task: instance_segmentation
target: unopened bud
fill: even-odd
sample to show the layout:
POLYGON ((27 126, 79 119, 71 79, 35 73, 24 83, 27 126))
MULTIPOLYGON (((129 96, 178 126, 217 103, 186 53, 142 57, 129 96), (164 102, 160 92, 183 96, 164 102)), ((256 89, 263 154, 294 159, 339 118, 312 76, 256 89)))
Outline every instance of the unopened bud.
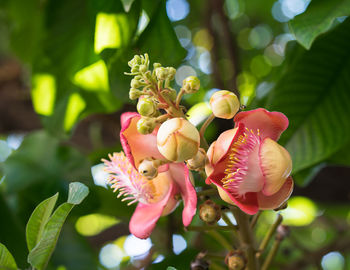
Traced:
POLYGON ((146 65, 140 65, 139 67, 139 71, 142 73, 145 73, 148 69, 146 65))
POLYGON ((154 129, 156 126, 156 121, 154 118, 146 117, 142 117, 142 118, 138 120, 137 124, 137 128, 138 132, 145 135, 148 134, 152 133, 154 129))
POLYGON ((165 121, 160 127, 158 131, 157 138, 157 145, 160 152, 166 159, 177 162, 182 162, 186 160, 191 159, 198 151, 200 140, 199 131, 190 122, 183 118, 172 118, 172 119, 165 121))
POLYGON ((139 67, 141 66, 137 65, 135 65, 131 68, 131 72, 134 73, 138 73, 139 71, 139 67))
POLYGON ((131 88, 129 92, 129 98, 132 100, 134 100, 138 98, 143 94, 142 91, 139 90, 134 88, 131 88))
POLYGON ((242 253, 238 251, 233 251, 235 252, 231 252, 226 256, 225 261, 226 265, 227 264, 229 270, 242 270, 245 268, 246 262, 244 258, 242 253))
POLYGON ((200 86, 200 81, 197 77, 193 76, 190 76, 183 80, 183 84, 182 88, 184 89, 186 93, 191 94, 189 93, 194 93, 199 90, 200 86))
POLYGON ((176 69, 172 67, 168 67, 167 70, 168 68, 168 78, 169 80, 173 80, 175 78, 176 70, 176 69))
POLYGON ((191 170, 198 170, 203 169, 206 163, 207 157, 205 150, 203 148, 199 148, 199 149, 196 155, 191 159, 187 160, 187 167, 191 170))
POLYGON ((150 180, 154 178, 158 175, 158 166, 157 168, 156 163, 153 159, 149 158, 145 158, 140 164, 138 168, 139 173, 146 177, 146 178, 150 180))
POLYGON ((134 79, 131 80, 131 84, 130 84, 132 88, 138 88, 142 86, 142 83, 138 80, 134 78, 134 79))
POLYGON ((238 99, 236 95, 233 93, 229 91, 225 90, 215 92, 211 97, 210 100, 210 106, 214 115, 219 118, 228 119, 229 119, 233 118, 238 111, 240 107, 240 104, 238 99))
POLYGON ((209 225, 214 225, 221 217, 221 208, 211 200, 206 200, 199 208, 199 216, 201 220, 202 220, 209 225))
POLYGON ((141 63, 141 57, 139 55, 135 55, 128 63, 129 67, 131 67, 131 68, 135 66, 136 65, 140 65, 141 63))
POLYGON ((153 66, 154 69, 156 69, 162 66, 161 65, 160 63, 154 63, 153 66))
POLYGON ((155 115, 156 111, 156 106, 152 99, 143 97, 144 98, 140 98, 137 105, 137 111, 138 111, 140 115, 145 116, 151 116, 155 115))
POLYGON ((158 67, 157 69, 156 67, 155 73, 158 80, 163 80, 167 79, 168 75, 168 69, 167 69, 163 67, 158 67))
POLYGON ((173 101, 177 100, 176 99, 177 94, 176 90, 171 88, 167 88, 167 89, 162 90, 162 92, 161 92, 163 96, 173 101))

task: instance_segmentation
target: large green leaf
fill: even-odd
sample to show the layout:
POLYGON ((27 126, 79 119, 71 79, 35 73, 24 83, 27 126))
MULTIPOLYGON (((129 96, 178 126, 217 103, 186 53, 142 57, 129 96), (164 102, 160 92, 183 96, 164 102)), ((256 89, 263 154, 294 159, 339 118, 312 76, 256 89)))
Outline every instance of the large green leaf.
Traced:
POLYGON ((139 38, 137 43, 137 47, 141 53, 147 53, 151 56, 151 60, 155 62, 161 62, 164 66, 169 65, 175 66, 181 63, 186 55, 186 50, 181 46, 166 12, 165 1, 161 1, 158 6, 151 20, 146 28, 142 33, 139 38))
POLYGON ((291 30, 298 42, 306 48, 309 49, 316 37, 330 29, 334 22, 337 17, 346 16, 350 16, 350 0, 334 0, 330 1, 326 0, 313 0, 310 4, 305 13, 295 17, 289 24, 291 30))
POLYGON ((88 190, 86 186, 80 183, 70 183, 69 189, 68 202, 61 205, 57 208, 53 214, 49 219, 46 224, 40 240, 34 248, 30 252, 28 256, 28 262, 34 267, 40 270, 45 269, 54 250, 62 227, 68 215, 74 206, 75 205, 80 203, 88 194, 88 190))
POLYGON ((16 262, 15 261, 12 255, 3 244, 0 243, 0 270, 16 270, 17 268, 16 262))
POLYGON ((58 193, 55 194, 55 195, 45 200, 38 205, 33 212, 27 224, 26 229, 26 235, 28 250, 31 251, 41 239, 45 226, 51 215, 55 205, 58 197, 58 193))
POLYGON ((350 141, 347 141, 349 142, 345 145, 338 151, 327 160, 328 162, 332 164, 339 165, 350 166, 350 141))
POLYGON ((350 20, 348 19, 332 31, 316 41, 310 51, 304 51, 287 71, 270 94, 266 107, 271 110, 281 111, 287 115, 290 121, 290 126, 281 139, 281 143, 285 144, 292 156, 294 173, 324 160, 337 151, 347 142, 350 135, 350 122, 348 118, 350 114, 350 40, 350 20))
POLYGON ((8 158, 4 163, 4 171, 6 175, 5 183, 6 187, 9 192, 17 192, 37 183, 41 183, 43 188, 51 185, 60 185, 68 180, 72 180, 85 181, 92 178, 89 173, 90 165, 86 157, 75 149, 69 146, 60 144, 59 140, 42 131, 31 133, 31 134, 25 137, 20 147, 14 152, 8 158))

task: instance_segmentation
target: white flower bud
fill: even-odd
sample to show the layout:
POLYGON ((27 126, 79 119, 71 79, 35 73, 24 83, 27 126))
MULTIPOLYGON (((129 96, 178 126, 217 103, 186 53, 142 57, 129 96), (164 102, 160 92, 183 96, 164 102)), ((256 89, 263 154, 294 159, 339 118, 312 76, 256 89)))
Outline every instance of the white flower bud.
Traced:
POLYGON ((238 111, 240 107, 240 104, 238 99, 236 95, 233 93, 229 91, 225 90, 221 90, 214 93, 210 99, 210 106, 214 115, 219 118, 228 119, 229 119, 233 118, 238 111))
POLYGON ((193 126, 190 122, 183 118, 173 118, 168 120, 162 124, 158 131, 157 138, 157 143, 158 149, 163 156, 169 160, 178 162, 182 162, 186 160, 191 159, 198 151, 200 142, 200 138, 198 130, 193 126))

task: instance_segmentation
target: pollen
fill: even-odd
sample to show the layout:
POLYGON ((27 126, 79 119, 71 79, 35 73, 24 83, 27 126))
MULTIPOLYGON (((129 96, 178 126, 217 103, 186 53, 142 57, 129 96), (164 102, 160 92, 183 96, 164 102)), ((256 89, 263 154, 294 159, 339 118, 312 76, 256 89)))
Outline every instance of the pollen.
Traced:
POLYGON ((138 202, 145 203, 150 203, 156 200, 159 196, 155 187, 154 182, 149 180, 138 172, 125 156, 123 152, 118 153, 113 153, 113 155, 109 154, 109 160, 102 159, 105 165, 105 171, 109 173, 108 183, 111 184, 111 188, 115 191, 114 192, 118 191, 118 198, 124 196, 123 201, 129 201, 128 205, 138 202))

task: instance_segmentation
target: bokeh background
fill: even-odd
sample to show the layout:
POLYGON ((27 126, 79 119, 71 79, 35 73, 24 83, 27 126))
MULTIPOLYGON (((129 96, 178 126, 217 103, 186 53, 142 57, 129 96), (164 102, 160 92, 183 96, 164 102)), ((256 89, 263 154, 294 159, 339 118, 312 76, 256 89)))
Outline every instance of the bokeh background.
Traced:
MULTIPOLYGON (((5 0, 0 2, 0 241, 6 245, 22 269, 28 266, 26 261, 25 224, 36 205, 59 190, 59 201, 65 201, 70 181, 81 181, 90 187, 90 194, 82 204, 74 209, 64 227, 48 269, 164 269, 169 265, 182 269, 189 269, 190 263, 202 249, 219 254, 223 250, 209 235, 183 231, 179 208, 171 216, 162 217, 150 239, 140 240, 130 235, 127 225, 134 208, 121 203, 105 184, 105 175, 98 164, 110 153, 121 150, 119 139, 119 117, 122 112, 135 110, 135 104, 128 99, 131 78, 123 73, 130 71, 126 63, 136 54, 148 53, 152 61, 176 67, 177 71, 173 88, 179 89, 184 78, 191 75, 198 76, 201 81, 201 88, 197 94, 185 96, 184 100, 191 122, 199 127, 210 113, 207 103, 212 93, 219 89, 228 89, 240 96, 241 103, 249 108, 263 107, 285 113, 290 118, 290 127, 280 141, 291 153, 294 163, 293 174, 296 186, 288 208, 282 212, 291 232, 282 245, 272 269, 318 269, 333 270, 350 269, 350 209, 349 205, 350 193, 350 40, 349 1, 301 0, 207 0, 152 0, 5 0)), ((208 141, 213 141, 219 133, 233 126, 232 121, 215 120, 206 133, 208 141)), ((261 238, 276 215, 268 211, 262 215, 256 234, 261 238)), ((226 269, 222 260, 213 261, 210 269, 226 269)), ((203 186, 204 182, 196 178, 196 186, 203 186)), ((200 224, 199 218, 195 217, 193 224, 200 224)))

